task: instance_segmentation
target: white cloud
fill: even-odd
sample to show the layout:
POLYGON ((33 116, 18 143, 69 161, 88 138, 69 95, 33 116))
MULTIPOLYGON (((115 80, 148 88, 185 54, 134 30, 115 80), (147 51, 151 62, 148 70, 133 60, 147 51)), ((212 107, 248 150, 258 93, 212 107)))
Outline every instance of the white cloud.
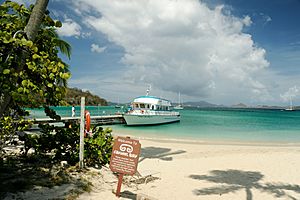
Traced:
POLYGON ((270 16, 266 16, 265 18, 266 22, 268 22, 272 21, 272 18, 270 16))
POLYGON ((260 17, 261 15, 261 20, 263 20, 263 25, 265 25, 272 21, 272 18, 268 15, 263 13, 259 13, 260 17))
POLYGON ((101 53, 105 51, 104 50, 107 48, 105 47, 100 47, 100 46, 96 44, 92 44, 91 47, 91 52, 101 53))
POLYGON ((58 34, 61 36, 71 37, 72 36, 79 37, 81 34, 81 26, 77 23, 71 19, 67 18, 63 23, 62 21, 62 27, 58 29, 57 30, 58 34))
POLYGON ((298 96, 299 94, 299 88, 298 90, 297 86, 294 86, 290 88, 289 87, 288 92, 287 90, 284 94, 280 94, 280 98, 281 97, 283 101, 289 101, 294 98, 298 96))
POLYGON ((91 35, 91 32, 82 32, 81 34, 82 38, 87 38, 91 37, 92 33, 91 35))
POLYGON ((267 68, 269 64, 265 57, 266 51, 262 48, 255 45, 250 34, 243 33, 243 27, 252 25, 251 17, 238 18, 224 11, 224 6, 219 6, 214 9, 210 9, 200 1, 196 0, 176 1, 169 0, 155 1, 142 0, 136 1, 128 1, 120 0, 110 1, 100 0, 96 1, 90 0, 77 0, 75 9, 84 16, 85 23, 100 33, 105 34, 110 41, 124 48, 125 53, 121 61, 127 65, 128 71, 125 75, 126 80, 130 80, 140 84, 150 83, 155 87, 166 91, 179 92, 192 97, 206 97, 213 95, 218 98, 245 98, 271 98, 268 90, 259 74, 267 68), (237 94, 244 91, 248 93, 241 95, 237 94))
POLYGON ((264 24, 265 25, 272 21, 272 18, 269 16, 267 15, 265 15, 263 16, 264 24))

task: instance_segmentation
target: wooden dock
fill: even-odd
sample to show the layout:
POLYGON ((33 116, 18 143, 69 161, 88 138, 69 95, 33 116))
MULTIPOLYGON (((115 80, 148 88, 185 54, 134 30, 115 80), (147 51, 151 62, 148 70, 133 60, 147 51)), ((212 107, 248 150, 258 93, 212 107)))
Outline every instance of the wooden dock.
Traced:
MULTIPOLYGON (((95 116, 91 116, 91 124, 103 125, 120 124, 124 124, 125 122, 125 121, 122 114, 117 114, 115 115, 109 115, 95 116)), ((80 121, 80 117, 61 117, 61 120, 56 120, 49 118, 39 118, 33 119, 33 122, 37 124, 48 123, 56 123, 61 122, 65 123, 75 121, 80 121)))

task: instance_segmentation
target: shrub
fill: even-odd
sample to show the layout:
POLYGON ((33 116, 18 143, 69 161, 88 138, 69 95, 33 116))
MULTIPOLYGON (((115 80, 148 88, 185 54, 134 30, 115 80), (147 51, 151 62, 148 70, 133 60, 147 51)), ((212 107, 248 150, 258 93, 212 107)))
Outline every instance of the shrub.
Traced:
MULTIPOLYGON (((20 136, 20 139, 24 141, 24 155, 28 156, 29 149, 33 149, 36 156, 49 158, 53 162, 67 161, 71 165, 75 165, 79 160, 79 147, 80 137, 79 132, 80 128, 78 124, 74 123, 70 123, 63 127, 57 127, 48 124, 40 125, 41 133, 37 134, 25 134, 24 136, 20 136)), ((108 128, 104 130, 102 127, 96 127, 93 131, 93 136, 84 138, 84 161, 86 165, 91 166, 99 166, 104 165, 108 163, 111 155, 113 138, 111 134, 112 130, 108 128)))
POLYGON ((104 129, 104 131, 102 127, 96 127, 93 132, 94 132, 92 136, 90 137, 85 138, 84 149, 84 156, 86 164, 92 166, 98 165, 99 166, 109 163, 110 157, 111 157, 112 149, 113 138, 111 134, 112 130, 109 128, 104 129))

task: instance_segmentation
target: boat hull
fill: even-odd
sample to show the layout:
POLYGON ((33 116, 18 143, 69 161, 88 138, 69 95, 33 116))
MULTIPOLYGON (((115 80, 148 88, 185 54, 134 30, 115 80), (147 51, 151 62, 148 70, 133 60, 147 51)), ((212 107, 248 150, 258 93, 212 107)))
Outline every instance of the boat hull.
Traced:
POLYGON ((176 122, 180 121, 180 115, 148 115, 146 114, 142 115, 124 114, 124 118, 128 126, 148 125, 156 125, 170 123, 176 122))
POLYGON ((183 110, 183 107, 179 106, 174 107, 175 110, 183 110))

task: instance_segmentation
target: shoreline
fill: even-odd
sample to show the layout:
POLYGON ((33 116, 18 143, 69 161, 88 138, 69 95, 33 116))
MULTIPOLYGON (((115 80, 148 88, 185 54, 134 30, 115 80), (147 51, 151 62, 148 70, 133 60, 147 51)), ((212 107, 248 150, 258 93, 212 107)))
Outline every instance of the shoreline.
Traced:
POLYGON ((119 136, 125 137, 129 137, 133 139, 141 140, 145 140, 162 143, 178 143, 189 144, 210 145, 217 145, 238 146, 253 146, 280 147, 300 147, 300 142, 289 142, 285 141, 281 142, 269 141, 253 141, 233 140, 227 139, 219 140, 221 139, 216 140, 210 139, 200 139, 194 138, 196 139, 188 138, 177 138, 157 137, 148 137, 143 135, 145 134, 141 134, 141 136, 132 135, 124 133, 116 132, 111 133, 114 137, 119 136))

